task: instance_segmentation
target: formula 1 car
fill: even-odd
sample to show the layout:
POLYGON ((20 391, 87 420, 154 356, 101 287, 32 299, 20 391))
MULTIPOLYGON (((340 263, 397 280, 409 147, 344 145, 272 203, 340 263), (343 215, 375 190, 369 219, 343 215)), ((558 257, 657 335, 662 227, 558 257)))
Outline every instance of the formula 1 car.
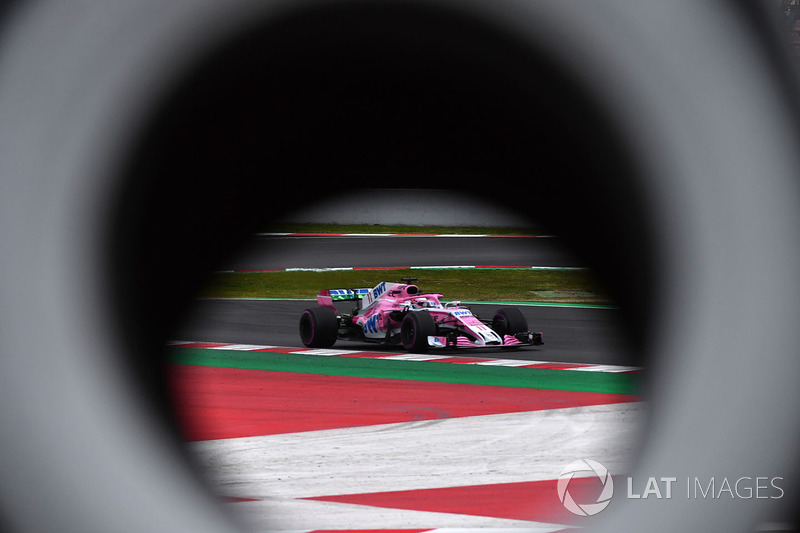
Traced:
POLYGON ((372 289, 344 289, 322 290, 317 297, 318 307, 303 310, 299 323, 300 338, 305 346, 317 348, 329 348, 339 339, 402 345, 407 350, 420 353, 432 348, 499 347, 517 347, 525 345, 543 345, 542 333, 528 331, 527 321, 519 309, 512 307, 501 307, 490 321, 480 319, 458 301, 440 303, 441 294, 420 294, 418 286, 409 283, 417 278, 404 278, 402 283, 381 282, 372 289), (357 305, 350 314, 338 312, 333 301, 356 301, 357 305))

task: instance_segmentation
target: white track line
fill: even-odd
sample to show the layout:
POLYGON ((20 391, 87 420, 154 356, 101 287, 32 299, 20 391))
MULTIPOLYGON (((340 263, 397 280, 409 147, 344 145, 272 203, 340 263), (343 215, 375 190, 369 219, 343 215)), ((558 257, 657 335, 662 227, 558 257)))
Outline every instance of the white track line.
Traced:
MULTIPOLYGON (((443 354, 395 353, 388 352, 382 356, 370 351, 339 349, 316 349, 257 345, 180 341, 173 340, 167 343, 168 346, 183 347, 189 347, 193 344, 203 344, 202 349, 248 351, 268 350, 272 348, 289 348, 289 351, 283 351, 279 353, 289 353, 299 355, 360 357, 368 356, 372 360, 427 361, 434 361, 452 359, 458 359, 459 355, 443 354)), ((601 364, 550 361, 492 358, 483 353, 477 353, 473 356, 485 360, 467 362, 459 364, 475 365, 536 368, 537 365, 565 364, 569 365, 574 364, 579 366, 563 368, 558 370, 593 372, 607 372, 616 373, 636 371, 641 371, 642 367, 601 364)))
POLYGON ((449 270, 470 269, 493 270, 527 270, 550 271, 576 271, 589 270, 588 267, 566 266, 550 266, 480 265, 432 265, 402 266, 353 267, 292 267, 276 269, 241 269, 214 271, 215 274, 236 273, 244 274, 261 273, 298 272, 328 272, 361 270, 368 271, 391 270, 449 270))
POLYGON ((230 490, 225 496, 252 498, 298 498, 342 494, 423 489, 557 479, 563 466, 584 456, 599 461, 615 474, 625 473, 632 463, 645 413, 643 402, 624 403, 363 426, 285 434, 204 441, 189 443, 189 449, 215 483, 230 490))
POLYGON ((335 530, 356 533, 360 530, 380 531, 386 529, 421 529, 447 533, 454 531, 463 533, 480 531, 541 533, 565 530, 562 525, 466 515, 384 508, 342 503, 306 500, 270 498, 264 501, 232 504, 236 519, 241 520, 250 532, 279 533, 315 533, 321 530, 328 531, 335 530))
POLYGON ((641 367, 627 366, 605 365, 591 365, 593 366, 579 367, 571 369, 575 371, 592 372, 609 372, 613 373, 626 372, 641 370, 641 367))
MULTIPOLYGON (((189 443, 190 450, 211 480, 225 496, 263 499, 267 501, 235 504, 247 522, 258 529, 296 530, 350 528, 518 527, 522 522, 451 514, 380 509, 349 504, 317 505, 298 503, 296 499, 318 496, 518 482, 556 479, 564 466, 580 458, 588 457, 600 462, 616 475, 628 472, 635 457, 644 410, 642 402, 629 403, 356 427, 289 434, 189 443)), ((529 522, 528 526, 545 528, 544 524, 529 522)))
POLYGON ((206 349, 219 350, 249 351, 263 350, 268 349, 277 348, 277 346, 271 345, 258 345, 236 344, 229 344, 231 345, 217 346, 211 346, 206 349))
POLYGON ((384 238, 391 238, 395 237, 406 238, 558 238, 554 235, 516 234, 428 234, 422 233, 418 234, 390 233, 314 233, 307 234, 303 233, 270 232, 253 233, 255 237, 282 237, 305 238, 337 238, 344 237, 348 238, 357 237, 384 238))

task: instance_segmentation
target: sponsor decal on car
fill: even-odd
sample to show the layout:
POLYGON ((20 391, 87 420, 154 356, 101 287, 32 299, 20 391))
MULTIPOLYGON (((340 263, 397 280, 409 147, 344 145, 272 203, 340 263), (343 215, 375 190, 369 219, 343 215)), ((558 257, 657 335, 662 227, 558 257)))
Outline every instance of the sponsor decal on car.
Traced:
POLYGON ((386 284, 385 282, 381 282, 380 284, 375 287, 372 291, 372 299, 376 299, 385 292, 386 288, 386 284))
POLYGON ((369 317, 364 324, 363 328, 365 333, 378 333, 379 329, 379 324, 380 314, 376 313, 369 317))

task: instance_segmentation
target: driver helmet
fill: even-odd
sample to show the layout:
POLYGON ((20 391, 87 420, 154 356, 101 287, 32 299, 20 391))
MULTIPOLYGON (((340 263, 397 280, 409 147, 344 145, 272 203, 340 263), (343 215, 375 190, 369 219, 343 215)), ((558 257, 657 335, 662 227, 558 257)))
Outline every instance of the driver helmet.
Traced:
POLYGON ((412 301, 417 307, 424 308, 429 308, 434 306, 433 302, 427 298, 416 298, 412 301))

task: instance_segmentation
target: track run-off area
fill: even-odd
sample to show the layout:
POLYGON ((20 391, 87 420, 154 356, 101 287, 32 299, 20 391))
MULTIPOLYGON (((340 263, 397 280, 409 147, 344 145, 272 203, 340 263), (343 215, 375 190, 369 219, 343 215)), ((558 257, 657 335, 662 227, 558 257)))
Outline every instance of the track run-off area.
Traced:
POLYGON ((526 235, 466 235, 350 234, 342 235, 320 234, 280 234, 266 233, 250 238, 242 252, 220 266, 219 270, 244 271, 295 268, 380 267, 400 265, 416 266, 437 265, 526 265, 548 267, 581 267, 580 261, 567 251, 560 239, 548 236, 526 235))
MULTIPOLYGON (((253 531, 432 531, 501 530, 554 531, 591 524, 592 519, 571 514, 560 501, 557 486, 560 473, 570 463, 585 458, 598 461, 616 476, 630 471, 645 416, 638 387, 641 370, 628 362, 614 310, 529 306, 522 308, 532 329, 544 331, 545 346, 507 350, 458 350, 411 354, 390 346, 339 341, 332 349, 309 349, 300 345, 296 322, 303 308, 315 305, 312 297, 307 301, 206 300, 198 303, 197 311, 168 347, 169 377, 176 414, 189 448, 214 490, 246 528, 253 531)), ((575 501, 594 502, 603 487, 597 477, 586 475, 572 479, 568 490, 575 501)), ((331 259, 320 254, 309 266, 322 266, 331 259)), ((341 254, 352 254, 354 250, 339 245, 341 254)), ((488 311, 497 305, 475 306, 488 311)), ((367 237, 352 237, 363 245, 367 237)))

